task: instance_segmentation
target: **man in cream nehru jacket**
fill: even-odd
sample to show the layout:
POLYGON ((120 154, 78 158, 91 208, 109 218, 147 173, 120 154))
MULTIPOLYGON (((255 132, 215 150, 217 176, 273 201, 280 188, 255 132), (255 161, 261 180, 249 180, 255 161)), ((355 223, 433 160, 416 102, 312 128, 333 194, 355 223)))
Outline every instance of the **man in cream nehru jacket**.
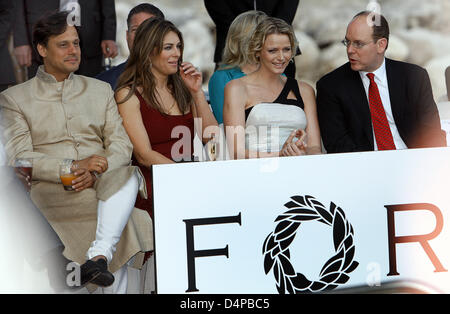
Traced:
POLYGON ((66 258, 81 264, 81 284, 89 282, 106 287, 112 284, 110 292, 125 293, 127 286, 127 264, 132 257, 142 264, 144 254, 138 254, 152 249, 151 221, 145 211, 133 210, 138 189, 146 195, 139 170, 130 166, 132 145, 122 125, 122 120, 118 112, 113 92, 108 84, 98 80, 73 74, 79 67, 81 54, 77 28, 67 24, 69 12, 59 12, 37 21, 34 32, 34 45, 45 63, 40 66, 35 77, 22 84, 12 87, 0 94, 0 106, 7 156, 10 164, 17 158, 32 158, 33 164, 31 198, 47 219, 60 238, 65 248, 63 253, 66 258), (60 163, 70 163, 78 178, 71 182, 75 191, 65 191, 59 177, 59 167, 60 163))

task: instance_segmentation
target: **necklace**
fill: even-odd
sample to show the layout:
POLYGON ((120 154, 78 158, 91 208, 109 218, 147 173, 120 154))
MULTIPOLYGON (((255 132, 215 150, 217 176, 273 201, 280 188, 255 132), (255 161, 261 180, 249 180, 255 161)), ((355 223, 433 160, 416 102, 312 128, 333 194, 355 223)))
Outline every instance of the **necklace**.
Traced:
POLYGON ((170 107, 168 108, 170 109, 167 109, 163 108, 165 112, 167 115, 171 115, 173 107, 174 108, 176 104, 176 102, 174 98, 173 101, 170 107))
POLYGON ((175 112, 173 110, 177 103, 171 92, 166 88, 160 92, 157 87, 157 95, 159 99, 160 106, 162 110, 165 114, 170 115, 175 112), (171 102, 170 106, 165 106, 165 103, 168 103, 169 99, 171 102))

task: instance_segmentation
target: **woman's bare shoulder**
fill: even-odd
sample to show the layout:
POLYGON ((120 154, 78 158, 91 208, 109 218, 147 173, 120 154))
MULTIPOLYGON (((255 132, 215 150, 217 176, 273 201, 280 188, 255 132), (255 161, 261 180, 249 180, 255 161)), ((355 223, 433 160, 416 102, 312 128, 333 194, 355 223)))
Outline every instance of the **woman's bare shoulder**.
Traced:
POLYGON ((300 92, 311 93, 315 93, 314 89, 309 83, 302 81, 298 81, 298 85, 300 90, 300 92))
POLYGON ((301 95, 304 100, 307 99, 311 99, 311 98, 315 99, 315 91, 313 87, 308 83, 303 81, 298 81, 299 90, 301 95))
POLYGON ((225 88, 227 88, 230 90, 242 90, 246 88, 246 84, 244 76, 230 81, 226 84, 225 88))
POLYGON ((246 97, 247 93, 247 83, 243 80, 242 79, 244 78, 238 78, 240 79, 236 79, 232 80, 226 84, 224 94, 225 92, 225 97, 231 97, 235 99, 238 98, 246 97))
POLYGON ((127 96, 131 89, 131 88, 127 86, 128 87, 123 87, 115 91, 115 97, 118 101, 123 99, 127 96))
POLYGON ((126 106, 139 104, 139 100, 137 96, 133 94, 129 96, 131 89, 130 87, 123 87, 115 92, 115 95, 116 101, 119 105, 126 105, 126 106))

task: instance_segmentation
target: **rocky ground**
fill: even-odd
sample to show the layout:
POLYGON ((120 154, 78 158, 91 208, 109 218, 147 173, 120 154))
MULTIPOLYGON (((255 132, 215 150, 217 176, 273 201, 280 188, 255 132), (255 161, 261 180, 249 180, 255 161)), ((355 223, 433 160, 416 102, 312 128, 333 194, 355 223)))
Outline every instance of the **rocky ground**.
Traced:
MULTIPOLYGON (((387 53, 388 57, 421 65, 429 72, 436 100, 441 99, 446 93, 444 73, 446 67, 450 65, 450 0, 378 0, 379 8, 389 21, 391 29, 390 45, 387 53)), ((314 86, 316 81, 324 74, 347 62, 345 49, 340 42, 344 37, 347 24, 351 17, 373 4, 374 0, 300 0, 300 5, 293 23, 303 54, 296 58, 298 78, 308 81, 314 86)), ((182 31, 185 41, 185 51, 184 58, 198 66, 204 73, 206 83, 214 69, 213 57, 214 49, 214 24, 207 13, 202 0, 154 0, 149 1, 160 8, 169 20, 173 21, 182 31)), ((115 62, 119 62, 125 59, 128 53, 125 39, 126 17, 130 8, 143 1, 139 0, 116 0, 116 6, 118 22, 118 39, 121 55, 115 62)))

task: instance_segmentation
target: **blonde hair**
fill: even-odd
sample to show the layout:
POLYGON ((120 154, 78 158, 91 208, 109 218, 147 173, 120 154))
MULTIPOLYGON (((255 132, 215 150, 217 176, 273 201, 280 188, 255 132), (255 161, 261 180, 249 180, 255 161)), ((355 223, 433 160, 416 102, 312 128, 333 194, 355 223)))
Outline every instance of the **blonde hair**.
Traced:
POLYGON ((250 63, 255 63, 259 62, 259 57, 256 55, 261 51, 267 37, 272 34, 281 34, 286 35, 289 37, 291 48, 292 53, 292 57, 294 57, 298 46, 298 42, 293 29, 292 26, 287 23, 281 19, 272 17, 268 17, 259 23, 252 36, 250 42, 248 49, 248 54, 247 58, 250 63))
POLYGON ((236 66, 241 67, 250 63, 248 59, 248 52, 247 52, 251 36, 252 36, 258 24, 268 16, 263 11, 252 10, 240 14, 235 18, 230 26, 227 34, 223 56, 220 68, 222 69, 231 68, 236 66))
MULTIPOLYGON (((151 70, 152 64, 149 56, 160 54, 163 48, 163 41, 166 35, 170 32, 174 32, 180 38, 181 52, 179 63, 181 65, 184 45, 183 38, 181 32, 169 21, 155 17, 144 21, 137 29, 132 49, 124 71, 119 78, 116 91, 126 87, 130 89, 126 97, 118 102, 118 105, 128 100, 135 92, 138 86, 143 87, 143 95, 150 106, 164 113, 163 106, 159 103, 156 90, 156 79, 151 70)), ((176 74, 169 75, 167 86, 175 99, 180 111, 184 113, 188 112, 193 100, 191 95, 184 83, 178 70, 176 74)))

